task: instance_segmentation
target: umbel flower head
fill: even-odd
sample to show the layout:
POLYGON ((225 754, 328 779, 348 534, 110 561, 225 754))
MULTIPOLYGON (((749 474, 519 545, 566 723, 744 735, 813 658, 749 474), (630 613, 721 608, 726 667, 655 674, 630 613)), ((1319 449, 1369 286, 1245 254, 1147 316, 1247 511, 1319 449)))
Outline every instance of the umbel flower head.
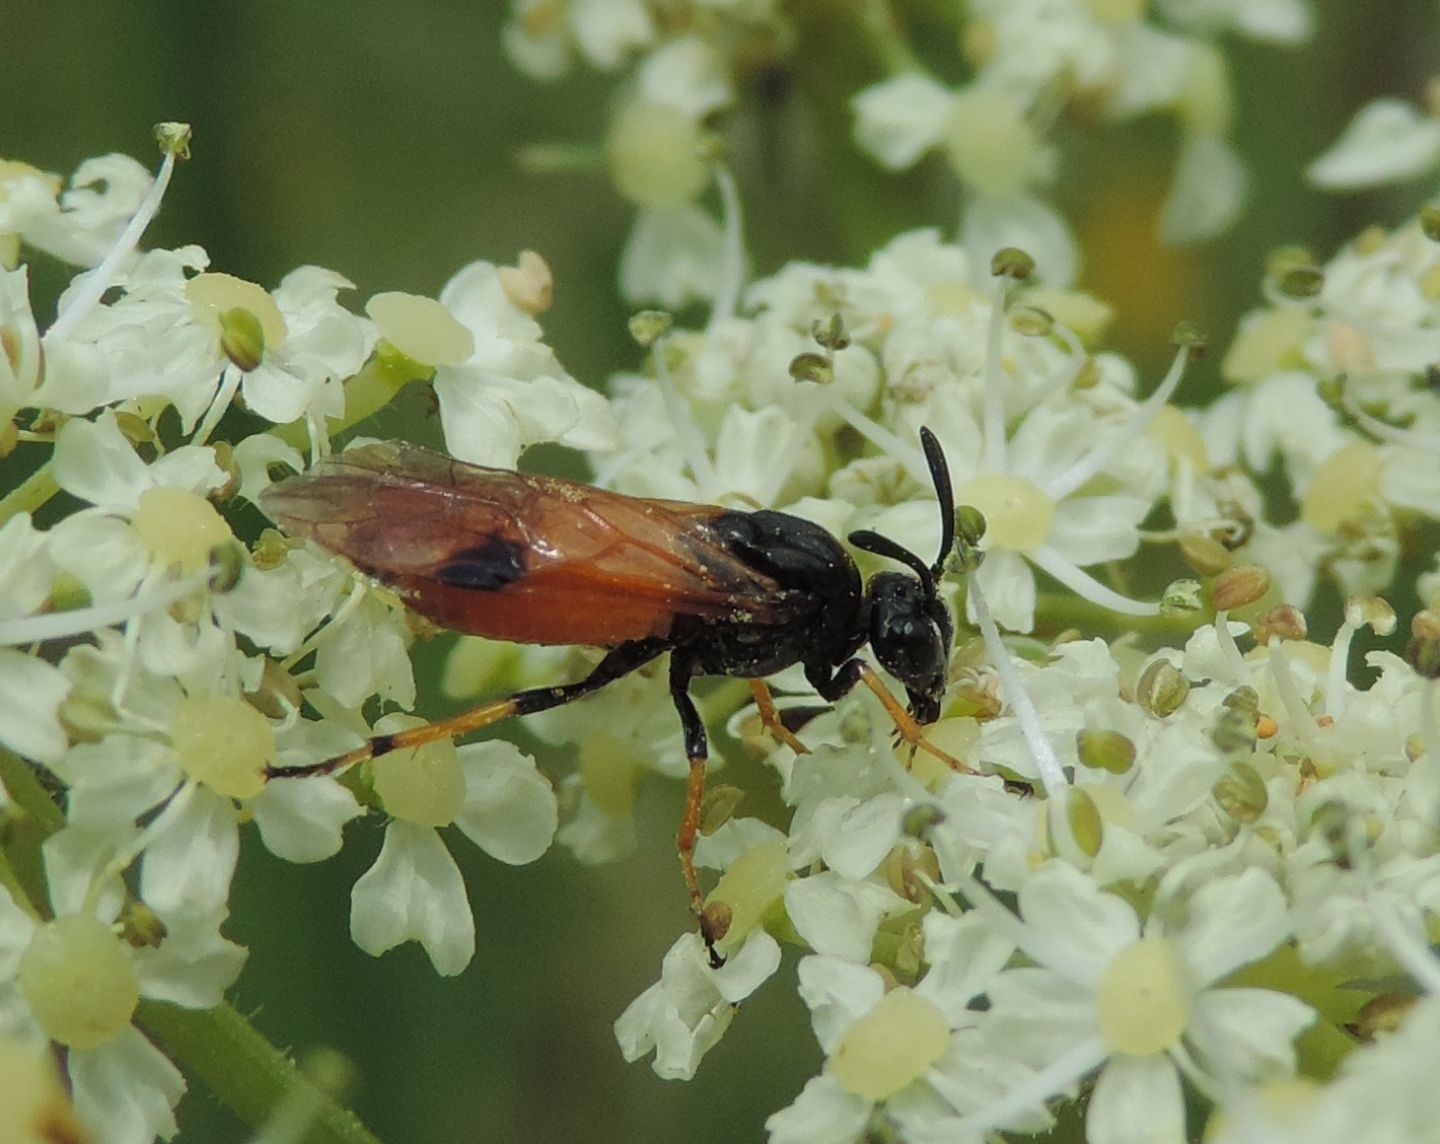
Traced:
MULTIPOLYGON (((794 262, 746 286, 738 183, 718 161, 710 133, 739 90, 726 4, 676 25, 641 5, 517 4, 509 46, 538 73, 577 57, 607 70, 638 62, 610 120, 610 173, 639 213, 621 272, 633 297, 714 300, 701 329, 653 311, 633 323, 646 354, 602 393, 575 380, 544 338, 554 281, 540 255, 465 265, 431 298, 385 290, 351 306, 340 273, 302 266, 270 290, 212 267, 202 248, 139 249, 188 136, 171 124, 156 177, 114 157, 81 166, 69 184, 18 165, 0 168, 0 411, 35 475, 0 498, 0 773, 8 830, 0 832, 0 1051, 15 1050, 51 1109, 44 1053, 61 1062, 70 1103, 53 1116, 121 1144, 174 1134, 185 1052, 152 1008, 217 1013, 246 955, 226 934, 232 880, 245 845, 300 863, 330 858, 371 818, 378 852, 351 892, 350 938, 373 955, 416 940, 442 975, 467 967, 478 929, 453 847, 472 842, 506 865, 536 861, 556 840, 586 863, 633 850, 640 785, 693 772, 666 672, 637 672, 526 723, 540 760, 504 739, 384 750, 417 723, 411 645, 434 634, 376 577, 257 520, 271 481, 340 453, 404 385, 430 386, 451 455, 509 469, 541 442, 583 450, 600 485, 626 495, 793 514, 843 538, 864 529, 939 560, 923 564, 957 629, 933 722, 897 745, 892 713, 868 686, 822 704, 801 666, 775 674, 770 695, 722 683, 700 697, 718 769, 748 751, 778 792, 765 814, 739 813, 733 789, 697 808, 706 933, 680 932, 650 984, 615 1021, 620 1051, 670 1079, 694 1077, 759 989, 796 989, 823 1063, 767 1125, 774 1141, 1013 1140, 1079 1121, 1096 1142, 1283 1138, 1284 1130, 1420 1123, 1430 1104, 1375 1079, 1419 1073, 1440 975, 1427 940, 1440 905, 1440 638, 1434 575, 1403 564, 1416 516, 1434 516, 1434 220, 1363 235, 1329 262, 1277 256, 1259 309, 1222 360, 1236 391, 1202 414, 1174 404, 1198 341, 1182 329, 1171 366, 1153 383, 1103 344, 1104 304, 1074 288, 1069 234, 1040 194, 1058 169, 1044 101, 1084 95, 1115 116, 1178 106, 1186 135, 1175 196, 1214 190, 1186 220, 1214 228, 1239 204, 1223 60, 1201 34, 1220 26, 1281 40, 1304 33, 1302 6, 1163 4, 1151 15, 1126 4, 975 4, 965 48, 974 76, 958 89, 912 73, 872 83, 854 100, 857 142, 894 168, 937 149, 965 189, 968 217, 958 242, 926 229, 893 237, 857 267, 794 262), (49 323, 38 317, 20 253, 39 249, 82 266, 49 323), (957 520, 938 520, 922 425, 949 458, 957 520), (1321 631, 1310 598, 1327 581, 1346 591, 1339 624, 1321 631), (1405 651, 1352 650, 1366 632, 1410 632, 1405 651), (1432 607, 1401 618, 1398 569, 1432 607), (368 755, 360 765, 297 777, 308 766, 368 755), (1271 1105, 1302 1091, 1307 1115, 1271 1105)), ((594 667, 591 652, 468 640, 450 653, 450 692, 556 688, 594 667)), ((745 9, 757 37, 784 28, 778 8, 745 9)), ((894 562, 863 541, 854 557, 867 575, 894 562)))

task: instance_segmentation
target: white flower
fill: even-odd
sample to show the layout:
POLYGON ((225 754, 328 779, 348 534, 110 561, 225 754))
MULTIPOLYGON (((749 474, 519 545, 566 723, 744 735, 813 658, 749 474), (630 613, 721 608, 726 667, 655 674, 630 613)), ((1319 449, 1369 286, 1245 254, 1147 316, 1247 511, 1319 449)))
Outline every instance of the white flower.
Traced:
MULTIPOLYGON (((448 741, 384 755, 373 763, 375 789, 391 818, 377 863, 356 882, 351 897, 351 933, 357 945, 375 956, 408 940, 420 941, 440 975, 461 973, 474 954, 474 923, 461 874, 435 828, 452 824, 493 857, 510 864, 526 864, 542 856, 554 836, 559 816, 554 792, 529 759, 511 744, 497 740, 457 748, 448 741)), ((375 724, 381 734, 415 725, 417 720, 391 715, 375 724)), ((312 782, 309 778, 293 780, 297 785, 312 782)))
POLYGON ((495 265, 478 261, 456 273, 441 292, 439 301, 471 335, 473 350, 459 361, 437 363, 434 382, 449 452, 466 461, 511 469, 525 447, 550 440, 580 448, 602 448, 610 442, 613 427, 604 398, 570 378, 543 342, 539 325, 507 296, 495 265))
POLYGON ((741 948, 730 955, 722 968, 711 968, 703 940, 694 932, 683 934, 665 955, 660 980, 635 999, 615 1022, 616 1037, 626 1061, 634 1061, 654 1051, 654 1072, 667 1079, 691 1079, 701 1059, 722 1038, 740 1003, 773 974, 780 964, 780 945, 760 928, 750 934, 741 948))
POLYGON ((1246 1079, 1283 1076, 1294 1070, 1293 1038, 1315 1018, 1309 1006, 1286 994, 1262 989, 1217 987, 1217 983, 1238 968, 1265 956, 1289 935, 1285 901, 1275 881, 1258 869, 1211 881, 1190 895, 1185 923, 1171 929, 1155 913, 1143 929, 1132 907, 1063 862, 1051 861, 1028 879, 1019 891, 1019 923, 976 882, 961 880, 966 894, 994 928, 1014 941, 1034 965, 1005 971, 991 983, 986 1038, 997 1050, 1041 1069, 1044 1077, 969 1115, 972 1128, 1002 1127, 1017 1110, 1061 1091, 1101 1068, 1087 1116, 1087 1136, 1116 1143, 1184 1139, 1184 1107, 1177 1067, 1195 1070, 1222 1086, 1246 1079))
POLYGON ((125 846, 120 834, 87 832, 71 827, 50 838, 44 851, 55 916, 42 924, 0 888, 0 1019, 13 1036, 68 1046, 67 1063, 76 1113, 95 1131, 117 1144, 149 1144, 157 1135, 168 1139, 177 1130, 172 1110, 186 1088, 179 1070, 129 1022, 142 996, 190 1008, 209 1008, 219 1004, 244 962, 245 952, 218 934, 224 911, 190 907, 157 911, 162 937, 137 949, 120 934, 114 920, 122 899, 107 878, 116 848, 125 846))

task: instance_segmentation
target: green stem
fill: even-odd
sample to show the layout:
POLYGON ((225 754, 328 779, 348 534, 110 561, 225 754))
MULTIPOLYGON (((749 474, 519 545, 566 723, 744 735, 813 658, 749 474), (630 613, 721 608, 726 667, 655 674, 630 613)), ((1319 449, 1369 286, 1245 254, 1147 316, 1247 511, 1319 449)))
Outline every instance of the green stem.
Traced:
POLYGON ((59 491, 59 486, 49 469, 48 462, 35 471, 16 488, 0 500, 0 526, 19 513, 33 512, 44 504, 59 491))
POLYGON ((314 1117, 305 1144, 380 1144, 351 1111, 336 1103, 327 1091, 307 1077, 296 1064, 255 1030, 249 1021, 228 1004, 208 1010, 192 1010, 162 1002, 142 1001, 134 1020, 165 1051, 250 1126, 259 1128, 282 1108, 302 1107, 314 1117))
MULTIPOLYGON (((206 1085, 215 1096, 253 1128, 259 1128, 281 1109, 300 1109, 313 1123, 304 1139, 309 1144, 379 1144, 353 1113, 341 1106, 228 1004, 209 1010, 192 1010, 156 1001, 142 1001, 134 1019, 182 1069, 206 1085)), ((11 801, 0 839, 0 882, 35 913, 49 905, 40 851, 44 840, 66 825, 63 812, 41 782, 35 768, 11 752, 0 749, 0 779, 11 801)))

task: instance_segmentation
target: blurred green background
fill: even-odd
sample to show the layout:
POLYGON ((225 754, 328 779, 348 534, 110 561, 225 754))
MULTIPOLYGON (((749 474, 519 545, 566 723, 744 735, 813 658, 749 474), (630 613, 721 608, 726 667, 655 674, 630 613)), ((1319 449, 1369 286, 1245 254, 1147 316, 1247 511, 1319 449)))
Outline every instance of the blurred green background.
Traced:
MULTIPOLYGON (((434 293, 457 268, 476 257, 507 262, 526 246, 543 252, 555 272, 558 302, 543 324, 568 369, 593 385, 636 360, 612 277, 631 216, 600 170, 545 175, 525 172, 514 159, 522 143, 599 141, 612 81, 585 73, 545 86, 516 74, 498 50, 507 4, 491 3, 121 4, 0 0, 0 154, 67 174, 81 158, 118 149, 153 163, 150 124, 168 118, 195 125, 194 159, 181 168, 147 245, 203 244, 216 268, 270 285, 302 262, 336 268, 358 284, 354 305, 380 289, 434 293)), ((359 1068, 352 1105, 385 1142, 724 1141, 760 1139, 765 1115, 790 1101, 821 1060, 792 987, 775 981, 749 1004, 691 1084, 667 1083, 619 1058, 610 1023, 657 976, 662 953, 689 924, 671 842, 682 792, 657 781, 641 791, 639 853, 620 865, 586 870, 557 850, 529 869, 508 869, 457 843, 477 922, 478 954, 463 977, 440 981, 415 946, 372 960, 348 942, 348 889, 379 850, 379 824, 352 825, 344 855, 317 867, 289 867, 248 846, 236 884, 231 936, 252 950, 234 1000, 275 1043, 295 1049, 334 1045, 359 1068)), ((1303 243, 1323 256, 1369 221, 1396 223, 1420 201, 1412 192, 1329 198, 1309 190, 1299 175, 1366 100, 1383 93, 1419 100, 1440 52, 1440 15, 1433 0, 1322 1, 1316 42, 1300 52, 1239 43, 1230 54, 1239 91, 1236 139, 1255 176, 1251 209, 1231 235, 1205 249, 1163 251, 1151 239, 1176 140, 1169 123, 1145 121, 1088 137, 1065 160, 1061 197, 1089 256, 1084 283, 1118 307, 1112 341, 1158 375, 1176 319, 1194 318, 1222 349, 1240 313, 1254 304, 1265 253, 1279 243, 1303 243)), ((731 156, 748 203, 747 238, 759 274, 792 260, 863 261, 872 243, 909 226, 954 222, 954 192, 933 168, 891 181, 851 156, 816 158, 796 131, 843 131, 843 122, 805 111, 807 69, 826 71, 822 54, 795 75, 774 67, 746 104, 731 156)), ((198 1087, 182 1104, 182 1141, 244 1141, 250 1134, 198 1087)), ((43 264, 35 275, 43 325, 63 273, 43 264)), ((1218 352, 1188 378, 1184 400, 1200 400, 1215 379, 1218 352)), ((823 31, 843 4, 795 3, 792 8, 823 31)), ((741 760, 729 780, 766 793, 772 778, 741 760)), ((897 5, 922 23, 938 4, 897 5)), ((446 708, 431 685, 424 711, 446 708)))

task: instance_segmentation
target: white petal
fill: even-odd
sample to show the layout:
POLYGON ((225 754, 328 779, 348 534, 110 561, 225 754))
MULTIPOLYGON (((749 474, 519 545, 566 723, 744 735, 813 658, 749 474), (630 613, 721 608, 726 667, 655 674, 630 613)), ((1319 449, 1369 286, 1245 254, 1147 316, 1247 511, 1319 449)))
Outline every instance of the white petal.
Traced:
MULTIPOLYGON (((1014 632, 1028 632, 1034 627, 1034 612, 1036 601, 1036 582, 1029 565, 1019 553, 998 549, 987 552, 985 560, 975 574, 993 617, 1000 627, 1014 632)), ((967 620, 973 624, 975 620, 971 604, 967 599, 967 620)))
POLYGON ((37 658, 9 648, 0 648, 0 742, 23 757, 42 763, 53 763, 61 756, 67 744, 67 736, 59 721, 58 710, 71 688, 70 682, 53 666, 37 658))
POLYGON ((822 855, 827 865, 846 878, 855 879, 866 877, 875 869, 900 839, 905 803, 899 794, 881 794, 852 806, 854 800, 843 800, 846 806, 831 832, 822 839, 822 855))
POLYGON ((8 981, 14 978, 21 957, 27 948, 36 928, 36 923, 29 913, 19 906, 5 887, 0 886, 0 980, 8 981))
POLYGON ((774 974, 780 965, 781 951, 778 942, 761 928, 752 931, 739 951, 731 955, 723 967, 711 970, 714 986, 729 1005, 738 1005, 774 974))
POLYGON ((954 92, 920 73, 904 73, 889 80, 869 86, 852 98, 851 107, 855 114, 853 134, 856 145, 889 170, 900 170, 912 166, 924 152, 941 142, 954 102, 954 92))
POLYGON ((176 796, 147 829, 152 833, 145 850, 141 878, 141 897, 160 912, 198 906, 219 905, 226 903, 239 849, 236 809, 230 800, 203 787, 191 785, 176 796))
POLYGON ((130 824, 167 798, 180 784, 182 776, 168 745, 125 735, 114 735, 97 742, 80 743, 69 749, 53 768, 69 786, 68 818, 72 824, 101 828, 130 824))
POLYGON ((1004 247, 1018 247, 1034 257, 1038 276, 1047 285, 1061 289, 1072 284, 1080 270, 1080 251, 1067 224, 1061 215, 1042 199, 1028 194, 1003 196, 975 196, 967 204, 962 220, 962 244, 977 266, 988 267, 994 254, 1004 247))
POLYGON ((342 848, 344 824, 365 813, 350 791, 331 777, 316 777, 272 782, 246 804, 253 815, 266 848, 285 860, 298 863, 316 862, 331 857, 342 848))
POLYGON ((1094 984, 1116 951, 1139 937, 1139 922, 1132 907, 1120 897, 1101 891, 1089 877, 1059 860, 1052 860, 1033 874, 1019 890, 1019 909, 1031 936, 1021 946, 1033 958, 1079 984, 1094 984))
POLYGON ((1271 875, 1258 867, 1251 867, 1238 876, 1217 879, 1204 884, 1190 899, 1188 920, 1183 931, 1170 935, 1181 947, 1187 962, 1206 986, 1270 952, 1291 933, 1284 894, 1271 875))
POLYGON ((988 990, 996 974, 1007 964, 1014 949, 1013 943, 995 934, 975 911, 971 911, 958 918, 935 911, 927 914, 923 923, 925 959, 931 967, 915 990, 940 1007, 953 1027, 960 1025, 971 1001, 988 990))
POLYGON ((1077 566, 1084 567, 1106 561, 1127 558, 1136 552, 1140 542, 1138 526, 1150 507, 1150 500, 1141 497, 1119 495, 1070 496, 1058 504, 1053 527, 1047 543, 1077 566))
POLYGON ((1277 1073, 1290 1074, 1295 1068, 1294 1039, 1316 1020, 1316 1011, 1296 997, 1272 990, 1253 988, 1224 988, 1205 991, 1195 999, 1190 1034, 1206 1059, 1224 1059, 1227 1068, 1243 1079, 1264 1079, 1277 1073))
POLYGON ((862 964, 869 960, 878 925, 887 913, 902 911, 908 904, 887 887, 848 879, 833 871, 823 871, 812 876, 790 881, 785 891, 785 907, 792 924, 814 951, 862 964))
POLYGON ((802 958, 797 969, 799 994, 811 1010, 812 1025, 821 1048, 828 1053, 846 1028, 870 1010, 885 992, 884 982, 878 973, 866 966, 823 955, 815 955, 802 958))
POLYGON ((1162 207, 1158 231, 1164 242, 1177 245, 1198 242, 1216 236, 1228 228, 1238 215, 1248 194, 1249 178, 1247 169, 1228 142, 1219 136, 1203 132, 1191 132, 1183 141, 1169 193, 1162 207))
POLYGON ((694 203, 662 210, 654 208, 640 210, 621 256, 620 282, 623 295, 632 302, 656 301, 668 309, 679 309, 691 301, 712 298, 718 282, 715 268, 724 259, 724 236, 720 224, 694 203))
POLYGON ((449 977, 463 971, 474 953, 474 922, 461 874, 438 835, 431 829, 398 820, 389 823, 378 861, 357 882, 352 890, 351 933, 358 947, 376 956, 406 941, 415 939, 424 947, 438 973, 449 977))
POLYGON ((52 474, 62 489, 81 499, 102 507, 133 510, 137 506, 140 493, 152 486, 144 463, 120 431, 113 414, 107 411, 93 422, 79 419, 68 421, 57 434, 51 468, 52 474))
POLYGON ((1360 110, 1333 146, 1312 163, 1306 172, 1307 178, 1319 187, 1334 190, 1348 190, 1403 182, 1420 176, 1440 162, 1440 121, 1425 115, 1407 102, 1383 97, 1372 102, 1360 110))
POLYGON ((126 1029, 117 1039, 97 1049, 70 1052, 68 1069, 73 1088, 73 1103, 80 1118, 96 1132, 96 1139, 109 1144, 150 1144, 157 1137, 169 1140, 177 1131, 173 1110, 186 1089, 185 1081, 173 1064, 134 1027, 126 1029))
POLYGON ((850 1144, 861 1139, 869 1121, 872 1105, 869 1100, 845 1091, 830 1076, 822 1075, 810 1079, 792 1104, 768 1117, 765 1123, 769 1144, 850 1144))
POLYGON ((1166 1055, 1140 1057, 1115 1056, 1107 1063, 1095 1086, 1086 1119, 1086 1138, 1089 1144, 1185 1144, 1185 1118, 1181 1086, 1174 1066, 1166 1055))
POLYGON ((0 620, 29 615, 43 604, 51 592, 56 569, 46 551, 48 534, 34 528, 30 515, 23 511, 0 526, 0 620))
POLYGON ((166 935, 158 947, 146 947, 136 951, 135 962, 143 996, 193 1009, 208 1009, 220 1004, 228 987, 236 980, 248 956, 247 950, 223 937, 218 929, 225 916, 223 909, 196 914, 192 911, 164 916, 166 935))
POLYGON ((454 822, 473 842, 495 858, 512 865, 526 864, 540 858, 553 841, 558 823, 558 804, 552 785, 537 770, 533 760, 512 744, 499 739, 464 747, 459 750, 465 778, 465 797, 463 809, 454 822))

